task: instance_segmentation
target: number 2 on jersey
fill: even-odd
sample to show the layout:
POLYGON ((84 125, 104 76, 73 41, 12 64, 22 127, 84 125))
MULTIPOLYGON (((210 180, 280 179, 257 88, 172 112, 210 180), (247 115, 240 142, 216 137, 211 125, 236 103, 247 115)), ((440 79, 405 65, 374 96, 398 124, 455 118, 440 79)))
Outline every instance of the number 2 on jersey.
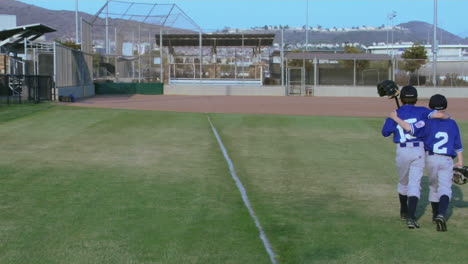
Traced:
POLYGON ((442 146, 448 142, 448 134, 445 132, 437 132, 435 136, 436 139, 441 139, 436 143, 434 144, 433 148, 433 152, 439 154, 447 154, 447 148, 442 146))

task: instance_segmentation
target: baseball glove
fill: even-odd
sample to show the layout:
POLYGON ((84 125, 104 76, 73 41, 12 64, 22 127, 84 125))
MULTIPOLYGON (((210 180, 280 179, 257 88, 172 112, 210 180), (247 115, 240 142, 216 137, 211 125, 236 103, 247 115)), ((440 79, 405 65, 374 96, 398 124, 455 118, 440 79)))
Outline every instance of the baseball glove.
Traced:
POLYGON ((399 89, 397 85, 394 81, 388 80, 386 80, 378 84, 377 85, 377 90, 380 97, 387 96, 391 99, 394 98, 398 97, 399 93, 399 89))
POLYGON ((462 185, 468 183, 468 166, 464 166, 462 167, 458 167, 454 168, 453 173, 453 177, 452 179, 453 183, 457 184, 458 185, 462 185))

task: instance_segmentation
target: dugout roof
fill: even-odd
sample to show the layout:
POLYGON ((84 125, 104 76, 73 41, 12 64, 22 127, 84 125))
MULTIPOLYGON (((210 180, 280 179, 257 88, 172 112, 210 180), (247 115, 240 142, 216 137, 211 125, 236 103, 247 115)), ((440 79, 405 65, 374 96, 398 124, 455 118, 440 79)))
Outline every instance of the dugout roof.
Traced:
MULTIPOLYGON (((214 46, 231 47, 250 46, 253 47, 268 46, 272 46, 276 34, 211 34, 202 34, 202 46, 206 46, 210 47, 214 46)), ((163 46, 168 46, 177 47, 175 46, 195 47, 200 46, 200 34, 170 34, 162 36, 163 46)), ((160 42, 160 35, 156 35, 156 40, 159 45, 160 42)))
POLYGON ((46 33, 55 32, 56 30, 50 27, 46 26, 42 24, 33 24, 29 25, 25 25, 0 31, 0 47, 15 48, 17 44, 23 43, 24 40, 32 41, 38 38, 46 33))
POLYGON ((306 53, 302 52, 300 53, 296 53, 290 52, 285 55, 286 59, 291 60, 295 59, 302 60, 302 59, 309 60, 319 59, 320 60, 367 60, 374 61, 391 60, 391 56, 383 54, 358 53, 334 54, 336 53, 306 53))
POLYGON ((25 37, 28 36, 33 36, 37 38, 45 34, 46 33, 55 32, 56 30, 50 27, 46 26, 42 24, 32 24, 30 25, 25 25, 0 31, 0 40, 4 40, 8 38, 12 37, 20 33, 25 37))

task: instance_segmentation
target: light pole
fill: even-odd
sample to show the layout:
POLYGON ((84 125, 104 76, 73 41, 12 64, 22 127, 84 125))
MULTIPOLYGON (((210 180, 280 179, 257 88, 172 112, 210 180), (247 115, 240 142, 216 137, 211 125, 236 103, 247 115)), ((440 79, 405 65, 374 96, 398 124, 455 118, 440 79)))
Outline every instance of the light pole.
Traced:
POLYGON ((437 86, 437 56, 438 50, 437 31, 437 0, 434 0, 434 24, 433 43, 432 47, 433 57, 433 83, 435 89, 437 86))
MULTIPOLYGON (((396 16, 397 15, 396 11, 393 11, 387 15, 388 20, 391 21, 391 38, 392 48, 391 53, 393 58, 393 45, 394 25, 393 20, 396 16)), ((388 29, 387 31, 387 49, 388 47, 388 29)))
POLYGON ((79 20, 78 16, 79 18, 78 7, 78 0, 76 0, 75 6, 75 10, 76 26, 76 42, 78 45, 79 41, 79 20))
MULTIPOLYGON (((393 45, 393 40, 394 42, 393 35, 393 20, 396 16, 397 15, 396 11, 393 11, 387 15, 388 20, 391 21, 391 44, 392 42, 391 48, 391 52, 392 70, 392 80, 395 80, 395 63, 393 45)), ((388 48, 388 29, 387 31, 387 44, 386 42, 387 50, 387 55, 389 55, 388 48)), ((388 24, 390 24, 389 22, 388 24)))
POLYGON ((308 37, 309 21, 309 16, 308 12, 309 8, 309 0, 306 0, 306 29, 305 27, 306 35, 306 45, 305 49, 307 52, 308 48, 308 37))

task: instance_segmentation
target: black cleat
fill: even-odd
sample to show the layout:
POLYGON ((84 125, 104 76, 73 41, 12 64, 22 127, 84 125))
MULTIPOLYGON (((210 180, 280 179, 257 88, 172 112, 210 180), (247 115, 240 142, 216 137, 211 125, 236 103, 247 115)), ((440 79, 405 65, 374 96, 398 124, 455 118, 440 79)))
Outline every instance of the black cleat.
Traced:
POLYGON ((416 229, 420 227, 418 223, 417 223, 415 219, 411 218, 408 218, 407 221, 407 227, 410 229, 416 229))
POLYGON ((439 214, 435 219, 437 226, 437 231, 443 232, 447 231, 447 229, 446 220, 444 216, 439 214))
POLYGON ((400 220, 402 221, 406 221, 407 219, 407 213, 400 213, 400 220))

